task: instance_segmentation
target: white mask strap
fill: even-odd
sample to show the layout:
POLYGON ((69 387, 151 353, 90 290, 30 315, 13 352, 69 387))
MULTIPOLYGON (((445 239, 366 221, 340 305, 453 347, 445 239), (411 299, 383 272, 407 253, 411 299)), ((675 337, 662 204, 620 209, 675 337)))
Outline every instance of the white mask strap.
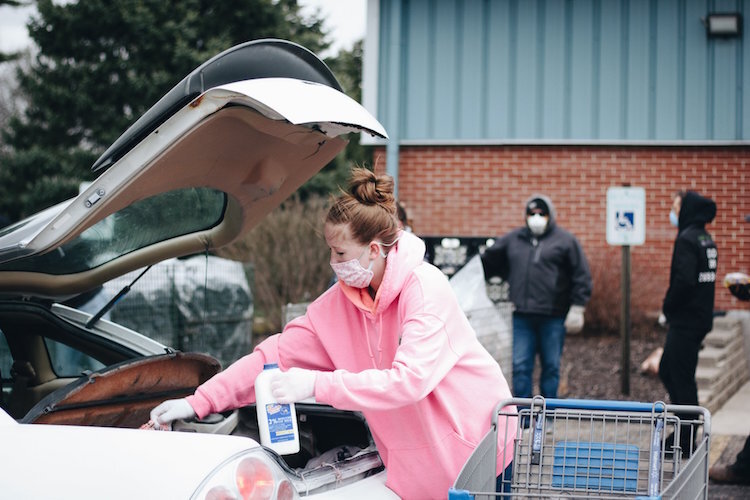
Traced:
MULTIPOLYGON (((387 244, 382 242, 375 242, 382 247, 390 247, 396 244, 400 238, 401 237, 401 233, 399 232, 398 236, 395 238, 393 242, 387 244)), ((383 258, 387 258, 387 254, 380 248, 380 253, 383 258)))

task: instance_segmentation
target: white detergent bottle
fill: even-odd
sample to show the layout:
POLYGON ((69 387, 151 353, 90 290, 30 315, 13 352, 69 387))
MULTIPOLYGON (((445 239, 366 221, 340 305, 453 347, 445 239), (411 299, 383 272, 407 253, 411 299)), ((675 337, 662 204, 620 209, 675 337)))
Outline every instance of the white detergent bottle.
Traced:
POLYGON ((281 455, 293 454, 298 452, 300 448, 298 426, 295 407, 294 403, 290 404, 277 403, 272 395, 270 384, 272 376, 280 371, 277 363, 264 365, 263 371, 256 377, 255 384, 256 408, 261 444, 275 451, 281 455))

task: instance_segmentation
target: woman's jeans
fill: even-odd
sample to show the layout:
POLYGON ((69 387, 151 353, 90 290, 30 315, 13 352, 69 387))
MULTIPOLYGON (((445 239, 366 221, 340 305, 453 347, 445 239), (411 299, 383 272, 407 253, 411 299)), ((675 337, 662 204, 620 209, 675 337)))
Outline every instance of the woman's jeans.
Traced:
POLYGON ((537 314, 513 313, 513 363, 512 384, 514 397, 528 398, 532 396, 533 371, 537 351, 540 355, 541 366, 540 385, 541 395, 547 398, 556 398, 560 376, 560 361, 563 349, 565 335, 564 316, 553 316, 537 314))

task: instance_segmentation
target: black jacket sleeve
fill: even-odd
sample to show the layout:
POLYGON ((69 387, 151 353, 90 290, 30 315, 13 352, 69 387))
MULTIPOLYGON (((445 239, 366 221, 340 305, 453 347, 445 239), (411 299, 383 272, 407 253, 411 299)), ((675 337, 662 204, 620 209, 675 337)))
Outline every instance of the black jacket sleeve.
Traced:
POLYGON ((507 280, 509 271, 507 250, 509 234, 497 239, 492 247, 486 249, 481 256, 481 261, 484 269, 485 281, 493 277, 498 276, 504 280, 507 280))
POLYGON ((577 239, 573 238, 573 242, 569 256, 570 261, 571 279, 571 287, 570 304, 577 305, 585 306, 588 302, 592 293, 592 279, 588 262, 581 246, 577 239))

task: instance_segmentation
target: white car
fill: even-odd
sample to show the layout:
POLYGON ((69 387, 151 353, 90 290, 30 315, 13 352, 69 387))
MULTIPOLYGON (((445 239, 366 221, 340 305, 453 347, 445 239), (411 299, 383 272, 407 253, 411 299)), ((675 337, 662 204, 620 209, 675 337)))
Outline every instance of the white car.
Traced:
POLYGON ((61 304, 117 277, 171 258, 213 250, 241 237, 346 146, 342 134, 359 131, 385 138, 386 131, 364 108, 344 94, 326 66, 308 50, 287 41, 260 40, 231 48, 197 68, 128 130, 93 166, 101 174, 81 195, 0 231, 0 455, 0 496, 4 498, 189 499, 396 498, 385 486, 385 472, 365 421, 359 414, 314 404, 298 404, 301 452, 283 457, 259 445, 254 407, 213 415, 199 422, 176 422, 176 433, 141 429, 153 407, 165 399, 186 396, 219 370, 219 363, 209 355, 179 352, 101 317, 107 309, 90 314, 61 304))

